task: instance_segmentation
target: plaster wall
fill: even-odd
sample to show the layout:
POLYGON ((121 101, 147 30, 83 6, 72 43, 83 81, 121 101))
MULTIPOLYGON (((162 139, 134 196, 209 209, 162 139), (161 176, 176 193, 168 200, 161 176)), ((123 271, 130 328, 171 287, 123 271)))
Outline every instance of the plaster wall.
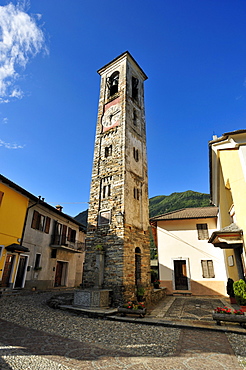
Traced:
MULTIPOLYGON (((9 252, 4 248, 13 243, 19 244, 19 240, 21 239, 27 206, 28 206, 28 198, 11 188, 0 182, 0 191, 4 193, 0 207, 0 244, 1 248, 0 253, 0 280, 1 280, 7 255, 9 252)), ((10 283, 14 283, 17 267, 18 267, 19 255, 18 253, 14 253, 14 262, 10 283)))
POLYGON ((185 259, 187 267, 187 274, 189 281, 189 288, 195 294, 206 294, 210 293, 225 294, 225 287, 226 275, 223 252, 221 249, 215 247, 206 240, 198 240, 198 236, 196 224, 203 223, 208 223, 209 237, 216 228, 216 219, 207 218, 207 219, 178 220, 166 221, 158 221, 157 233, 158 243, 158 253, 160 277, 163 286, 167 286, 170 294, 174 289, 174 259, 185 259), (203 278, 202 271, 201 260, 212 260, 214 266, 215 278, 203 278))

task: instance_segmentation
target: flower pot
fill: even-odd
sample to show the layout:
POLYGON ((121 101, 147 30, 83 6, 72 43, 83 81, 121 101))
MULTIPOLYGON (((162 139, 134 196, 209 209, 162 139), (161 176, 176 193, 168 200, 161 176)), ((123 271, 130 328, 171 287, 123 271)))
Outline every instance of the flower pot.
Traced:
POLYGON ((125 316, 126 314, 139 315, 140 317, 144 317, 146 313, 146 308, 140 309, 130 309, 122 307, 119 307, 118 310, 119 314, 120 312, 122 316, 125 316))
POLYGON ((244 312, 246 312, 246 306, 241 306, 240 304, 240 309, 244 312))
POLYGON ((218 326, 222 324, 219 322, 223 321, 239 323, 241 325, 242 325, 246 324, 246 315, 242 315, 230 314, 219 313, 213 312, 212 314, 213 320, 215 320, 218 326))
POLYGON ((160 285, 158 284, 154 284, 154 289, 159 289, 160 287, 160 285))
POLYGON ((236 298, 234 297, 230 297, 230 303, 232 304, 236 304, 237 302, 236 303, 236 298))

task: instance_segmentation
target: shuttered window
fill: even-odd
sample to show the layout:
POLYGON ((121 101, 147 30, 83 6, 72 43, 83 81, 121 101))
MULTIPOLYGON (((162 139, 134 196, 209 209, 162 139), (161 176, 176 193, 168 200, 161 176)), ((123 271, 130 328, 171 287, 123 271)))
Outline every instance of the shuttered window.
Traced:
POLYGON ((213 263, 213 261, 211 260, 203 260, 201 261, 202 269, 203 278, 215 278, 213 263))
POLYGON ((49 233, 51 219, 48 217, 46 217, 38 212, 39 211, 34 210, 33 215, 31 226, 31 228, 47 233, 49 233))
POLYGON ((196 225, 198 233, 198 239, 201 240, 205 240, 209 239, 208 228, 207 224, 205 223, 201 224, 198 224, 196 225))

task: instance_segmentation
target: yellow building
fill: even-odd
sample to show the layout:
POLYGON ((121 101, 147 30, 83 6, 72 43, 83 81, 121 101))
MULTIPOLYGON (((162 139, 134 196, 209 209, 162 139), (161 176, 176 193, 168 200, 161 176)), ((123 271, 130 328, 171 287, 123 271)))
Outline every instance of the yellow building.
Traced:
POLYGON ((214 232, 209 240, 215 247, 223 248, 227 271, 227 275, 234 280, 244 278, 245 274, 246 261, 245 254, 246 218, 246 130, 239 130, 226 133, 219 138, 215 137, 209 144, 210 156, 210 190, 212 203, 219 207, 219 230, 214 232))
POLYGON ((0 287, 4 289, 10 287, 18 286, 23 280, 23 274, 25 270, 28 258, 28 248, 21 246, 21 242, 24 223, 29 200, 23 193, 18 191, 18 186, 0 175, 0 287))

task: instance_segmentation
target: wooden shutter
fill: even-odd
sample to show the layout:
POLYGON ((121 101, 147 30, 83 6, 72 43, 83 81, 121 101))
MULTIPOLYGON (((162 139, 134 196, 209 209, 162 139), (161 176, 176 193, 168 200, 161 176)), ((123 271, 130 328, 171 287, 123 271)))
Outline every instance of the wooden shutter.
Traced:
POLYGON ((67 237, 68 241, 71 241, 71 232, 72 230, 69 226, 68 231, 68 236, 67 237))
POLYGON ((213 278, 215 277, 213 265, 213 261, 211 260, 202 260, 201 263, 202 264, 203 278, 213 278))
POLYGON ((4 193, 5 192, 0 191, 0 206, 2 201, 4 193))
POLYGON ((45 230, 44 229, 45 233, 49 234, 47 233, 49 233, 50 225, 51 220, 50 217, 46 217, 45 230))
POLYGON ((200 240, 205 240, 209 239, 208 230, 207 224, 205 223, 203 224, 197 224, 198 238, 200 240))
POLYGON ((62 239, 61 244, 64 245, 66 244, 66 240, 67 226, 65 225, 63 225, 62 230, 62 239))
POLYGON ((39 216, 39 212, 38 212, 34 210, 33 214, 32 225, 31 223, 31 228, 36 229, 38 228, 39 216))
POLYGON ((208 270, 209 276, 210 278, 214 278, 215 276, 214 272, 213 261, 211 260, 209 260, 207 261, 208 265, 208 270))

